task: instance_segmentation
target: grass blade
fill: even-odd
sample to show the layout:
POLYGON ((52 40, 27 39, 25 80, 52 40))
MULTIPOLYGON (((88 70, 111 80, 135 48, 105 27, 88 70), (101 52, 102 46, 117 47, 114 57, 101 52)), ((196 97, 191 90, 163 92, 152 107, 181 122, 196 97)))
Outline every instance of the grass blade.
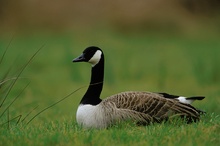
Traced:
POLYGON ((21 120, 19 119, 23 116, 21 115, 19 115, 11 119, 8 119, 7 122, 0 124, 0 126, 2 126, 9 123, 10 122, 18 118, 20 118, 17 120, 21 120))
MULTIPOLYGON (((66 96, 56 102, 45 108, 39 112, 34 116, 27 122, 27 125, 34 119, 39 115, 48 109, 52 107, 66 99, 76 92, 83 88, 88 87, 88 85, 86 85, 81 87, 80 87, 75 90, 66 96)), ((101 83, 103 82, 97 82, 99 83, 89 84, 92 85, 96 85, 101 83)))
POLYGON ((7 111, 8 111, 7 114, 8 112, 7 117, 8 121, 7 119, 8 129, 10 129, 10 120, 9 122, 10 117, 9 112, 9 107, 7 111))
POLYGON ((23 89, 14 99, 5 109, 0 116, 0 119, 2 117, 7 110, 7 109, 11 108, 10 107, 18 98, 24 91, 26 89, 30 83, 28 83, 23 89))
POLYGON ((10 92, 18 79, 27 66, 28 66, 33 59, 38 53, 45 45, 42 45, 32 56, 28 61, 23 67, 16 78, 15 77, 14 83, 13 81, 10 87, 3 100, 0 106, 0 109, 7 98, 10 92))
POLYGON ((0 66, 6 54, 8 49, 9 49, 9 47, 11 44, 13 40, 14 36, 15 35, 13 35, 10 41, 9 42, 9 43, 6 48, 0 60, 0 66))
POLYGON ((79 90, 85 87, 86 87, 88 86, 84 86, 82 87, 81 87, 75 90, 69 94, 58 101, 45 108, 32 117, 27 123, 27 125, 32 121, 39 115, 48 109, 54 106, 62 101, 66 99, 79 90))
POLYGON ((21 121, 21 122, 25 122, 24 121, 33 111, 39 107, 39 105, 38 105, 30 111, 21 121))

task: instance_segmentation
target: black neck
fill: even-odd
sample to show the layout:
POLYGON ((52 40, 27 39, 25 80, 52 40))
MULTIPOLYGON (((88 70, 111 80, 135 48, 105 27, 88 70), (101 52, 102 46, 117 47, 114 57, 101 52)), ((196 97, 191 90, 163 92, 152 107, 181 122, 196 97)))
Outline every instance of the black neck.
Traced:
POLYGON ((101 59, 98 64, 96 64, 93 68, 92 66, 91 75, 91 79, 89 87, 86 92, 81 101, 80 104, 88 104, 95 105, 99 104, 102 100, 100 99, 100 95, 102 90, 104 77, 104 56, 102 55, 101 59))

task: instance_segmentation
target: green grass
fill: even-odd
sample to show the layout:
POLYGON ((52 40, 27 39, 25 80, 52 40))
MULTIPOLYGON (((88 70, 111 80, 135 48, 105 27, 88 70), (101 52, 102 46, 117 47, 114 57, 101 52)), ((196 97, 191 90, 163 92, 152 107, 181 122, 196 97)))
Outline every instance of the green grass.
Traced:
MULTIPOLYGON (((14 37, 0 65, 0 82, 18 77, 21 70, 35 52, 44 44, 43 48, 26 67, 15 83, 0 110, 0 115, 7 108, 0 120, 0 145, 194 145, 219 145, 220 123, 220 119, 219 115, 220 111, 219 105, 220 101, 220 65, 220 48, 219 36, 207 37, 205 40, 204 37, 168 36, 147 34, 149 35, 125 35, 108 31, 92 31, 88 33, 76 33, 68 34, 21 37, 14 37), (160 124, 155 124, 144 127, 137 127, 132 122, 118 124, 105 130, 87 130, 80 127, 76 124, 75 117, 77 106, 86 89, 86 87, 74 93, 66 99, 54 106, 37 115, 41 111, 60 100, 72 92, 81 87, 88 85, 90 77, 90 65, 85 63, 73 64, 72 59, 78 56, 82 52, 84 48, 91 45, 99 46, 104 50, 106 62, 105 71, 105 83, 102 98, 123 91, 132 90, 159 91, 188 96, 197 95, 206 95, 205 100, 194 103, 195 106, 207 112, 200 122, 188 125, 180 121, 177 121, 160 124), (96 37, 92 36, 96 32, 96 37), (12 101, 17 98, 15 102, 12 101), (35 115, 37 116, 32 120, 35 115)), ((10 80, 1 86, 0 91, 0 103, 2 103, 3 98, 12 84, 14 80, 10 80)), ((0 38, 0 53, 1 57, 8 45, 10 39, 0 38)))
POLYGON ((109 129, 99 130, 92 129, 88 130, 83 129, 76 124, 74 120, 70 119, 69 120, 61 119, 57 121, 53 121, 43 124, 24 127, 20 125, 13 127, 9 130, 1 130, 1 145, 43 145, 136 145, 191 145, 218 145, 220 141, 219 140, 219 134, 220 130, 219 123, 220 118, 213 114, 209 114, 202 118, 201 122, 188 125, 182 122, 178 121, 174 123, 170 123, 154 124, 149 126, 143 127, 136 127, 132 122, 126 123, 121 123, 110 128, 109 129))

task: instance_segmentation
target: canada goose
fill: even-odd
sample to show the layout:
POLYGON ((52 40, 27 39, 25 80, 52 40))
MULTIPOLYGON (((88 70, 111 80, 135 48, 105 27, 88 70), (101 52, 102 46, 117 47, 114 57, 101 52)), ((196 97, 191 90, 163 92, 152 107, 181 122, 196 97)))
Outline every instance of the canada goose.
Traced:
POLYGON ((91 79, 90 84, 78 107, 76 115, 77 123, 82 126, 88 128, 106 128, 113 124, 117 121, 128 120, 128 119, 133 120, 139 124, 148 124, 154 122, 160 122, 167 119, 171 116, 177 115, 184 116, 190 122, 194 121, 198 121, 202 112, 190 105, 194 100, 201 100, 205 97, 191 97, 189 98, 166 94, 168 93, 157 93, 137 91, 131 91, 119 93, 111 96, 103 100, 100 99, 100 95, 102 90, 103 85, 104 71, 104 56, 103 52, 99 47, 92 46, 85 49, 81 55, 73 60, 73 62, 89 62, 92 66, 91 75, 91 79))

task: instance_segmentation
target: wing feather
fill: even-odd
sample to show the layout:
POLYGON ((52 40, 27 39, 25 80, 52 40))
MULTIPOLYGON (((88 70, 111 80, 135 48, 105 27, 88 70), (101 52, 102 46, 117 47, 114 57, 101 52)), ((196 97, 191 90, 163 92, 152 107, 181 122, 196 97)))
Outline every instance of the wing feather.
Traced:
POLYGON ((160 122, 164 120, 164 119, 168 119, 169 117, 177 114, 188 117, 189 119, 198 120, 200 115, 198 110, 189 104, 182 103, 180 102, 176 99, 164 98, 161 94, 148 92, 132 91, 128 91, 130 92, 124 92, 110 96, 102 101, 102 104, 106 104, 110 102, 114 105, 117 110, 115 111, 118 116, 119 120, 121 118, 127 118, 134 119, 141 122, 145 121, 146 123, 155 122, 160 122))

